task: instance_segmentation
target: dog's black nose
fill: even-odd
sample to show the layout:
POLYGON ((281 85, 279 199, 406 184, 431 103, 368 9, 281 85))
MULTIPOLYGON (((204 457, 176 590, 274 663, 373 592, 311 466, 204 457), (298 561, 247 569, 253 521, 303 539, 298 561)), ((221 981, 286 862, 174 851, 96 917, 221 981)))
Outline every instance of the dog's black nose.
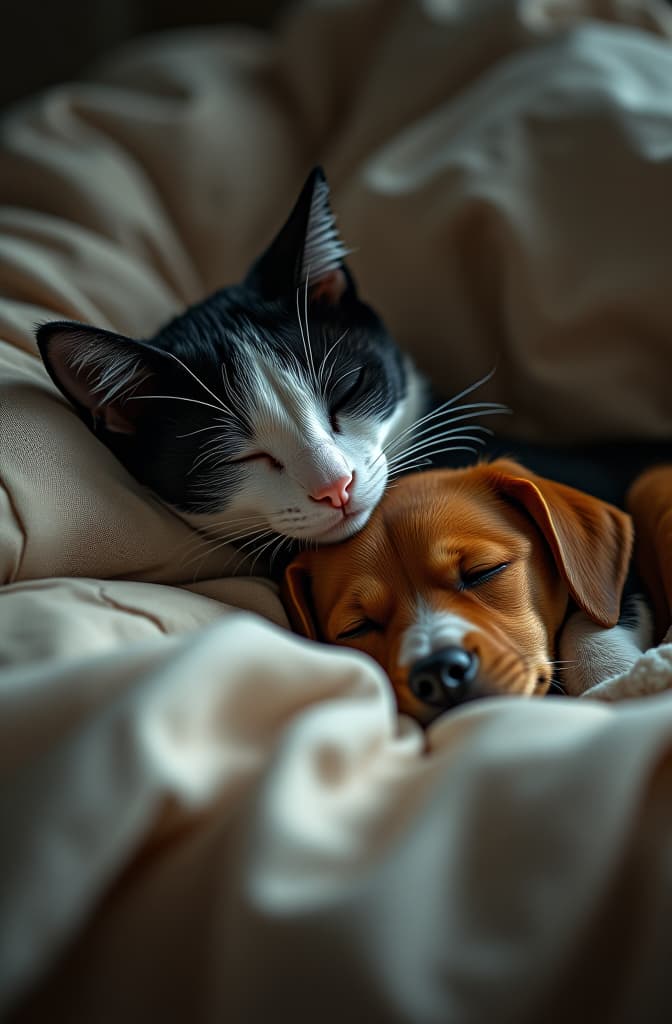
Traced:
POLYGON ((418 661, 412 666, 409 677, 410 689, 423 703, 444 709, 451 708, 474 696, 474 681, 478 673, 479 663, 477 655, 457 646, 451 646, 442 649, 418 661))

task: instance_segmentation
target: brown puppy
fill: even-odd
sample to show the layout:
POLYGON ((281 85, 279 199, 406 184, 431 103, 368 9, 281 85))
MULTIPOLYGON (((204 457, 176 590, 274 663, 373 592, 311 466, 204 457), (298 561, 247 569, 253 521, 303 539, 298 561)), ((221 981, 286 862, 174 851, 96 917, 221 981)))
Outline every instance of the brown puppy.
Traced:
POLYGON ((632 546, 631 518, 616 508, 573 489, 538 477, 512 461, 499 460, 460 470, 436 470, 402 477, 387 493, 363 531, 343 543, 300 554, 288 567, 283 584, 283 597, 294 628, 305 636, 366 651, 385 669, 393 685, 400 709, 425 723, 459 702, 490 694, 544 695, 550 686, 556 638, 570 607, 578 606, 592 621, 607 628, 616 624, 632 546))

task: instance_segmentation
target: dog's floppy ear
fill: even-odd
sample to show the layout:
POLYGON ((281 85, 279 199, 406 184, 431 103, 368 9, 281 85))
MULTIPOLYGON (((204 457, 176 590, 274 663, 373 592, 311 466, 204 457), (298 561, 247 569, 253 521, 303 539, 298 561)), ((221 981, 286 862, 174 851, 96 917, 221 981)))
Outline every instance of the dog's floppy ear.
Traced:
POLYGON ((533 519, 547 541, 559 570, 576 604, 596 623, 604 627, 614 626, 618 620, 622 593, 632 550, 633 530, 631 518, 616 507, 570 487, 534 475, 515 463, 501 460, 489 467, 496 472, 496 487, 499 492, 522 506, 533 519))
POLYGON ((314 607, 312 594, 310 564, 310 552, 304 552, 292 561, 286 568, 280 591, 281 598, 293 628, 298 633, 315 640, 320 639, 314 607))

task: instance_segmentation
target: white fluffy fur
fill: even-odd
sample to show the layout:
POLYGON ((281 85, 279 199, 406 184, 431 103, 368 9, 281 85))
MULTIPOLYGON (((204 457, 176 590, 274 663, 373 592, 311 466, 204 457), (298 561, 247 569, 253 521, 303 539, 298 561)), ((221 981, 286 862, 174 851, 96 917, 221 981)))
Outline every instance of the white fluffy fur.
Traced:
MULTIPOLYGON (((322 543, 337 542, 361 529, 382 496, 387 482, 387 461, 382 448, 386 441, 417 418, 421 411, 422 387, 414 379, 407 398, 400 404, 394 415, 383 421, 371 415, 340 417, 340 433, 333 434, 326 405, 310 376, 300 377, 270 357, 260 352, 255 362, 248 367, 247 405, 253 424, 254 435, 237 457, 266 453, 283 466, 281 471, 264 459, 247 462, 241 468, 247 478, 224 512, 188 517, 200 526, 216 525, 219 529, 264 509, 268 529, 295 539, 317 539, 322 543), (310 495, 334 478, 348 474, 353 477, 346 517, 341 509, 312 499, 310 495)), ((216 463, 206 486, 215 499, 219 492, 216 463)))

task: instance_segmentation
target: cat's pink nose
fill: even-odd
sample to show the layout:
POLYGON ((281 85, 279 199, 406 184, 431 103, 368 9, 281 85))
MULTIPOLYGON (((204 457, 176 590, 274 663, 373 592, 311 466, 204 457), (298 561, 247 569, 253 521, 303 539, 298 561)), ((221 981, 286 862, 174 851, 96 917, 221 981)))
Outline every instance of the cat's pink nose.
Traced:
POLYGON ((315 501, 329 503, 335 508, 342 508, 350 501, 350 495, 348 489, 353 481, 353 475, 348 473, 320 487, 314 491, 310 495, 315 501))

